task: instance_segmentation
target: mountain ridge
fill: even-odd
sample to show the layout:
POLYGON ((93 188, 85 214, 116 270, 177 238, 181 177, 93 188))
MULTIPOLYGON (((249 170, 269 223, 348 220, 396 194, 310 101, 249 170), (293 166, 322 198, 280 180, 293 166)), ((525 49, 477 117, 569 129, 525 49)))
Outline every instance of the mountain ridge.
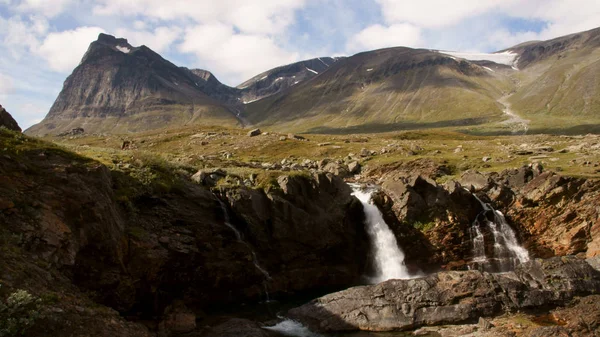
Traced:
POLYGON ((501 123, 515 113, 542 127, 551 122, 537 117, 543 115, 574 116, 568 123, 577 124, 580 114, 596 120, 600 102, 596 97, 600 90, 597 73, 600 66, 593 59, 600 51, 600 28, 544 41, 528 41, 492 54, 472 54, 402 47, 384 48, 339 58, 320 57, 277 67, 261 73, 233 87, 223 84, 208 70, 178 67, 145 46, 133 47, 124 39, 102 34, 90 46, 79 65, 65 82, 65 86, 43 122, 28 129, 27 133, 40 135, 63 132, 72 127, 86 127, 93 132, 123 133, 194 123, 209 124, 254 125, 296 132, 336 132, 364 128, 371 131, 439 127, 491 128, 501 133, 515 131, 501 123), (125 86, 129 94, 111 92, 120 82, 81 77, 81 67, 92 73, 103 66, 100 59, 127 70, 129 66, 140 80, 127 82, 125 86), (137 55, 143 60, 154 59, 151 77, 124 59, 137 55), (574 79, 565 86, 561 77, 574 75, 574 79), (96 44, 106 47, 98 58, 96 44), (585 65, 576 73, 566 68, 585 65), (553 91, 564 95, 557 103, 553 91), (103 85, 109 88, 99 92, 95 87, 103 85), (149 118, 134 118, 141 112, 149 118), (586 93, 583 99, 576 96, 582 92, 586 93), (89 118, 107 119, 94 121, 89 118))

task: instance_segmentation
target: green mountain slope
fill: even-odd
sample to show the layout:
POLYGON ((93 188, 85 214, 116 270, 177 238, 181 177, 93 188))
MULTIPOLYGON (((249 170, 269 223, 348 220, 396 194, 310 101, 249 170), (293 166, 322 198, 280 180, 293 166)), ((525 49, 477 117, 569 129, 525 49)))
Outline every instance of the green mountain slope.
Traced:
POLYGON ((510 67, 495 65, 496 70, 488 70, 476 63, 457 59, 440 53, 427 50, 404 48, 388 48, 359 54, 339 61, 318 76, 289 90, 248 105, 245 118, 256 124, 275 125, 277 129, 314 132, 340 132, 360 128, 376 131, 409 128, 423 128, 436 126, 477 124, 501 119, 503 106, 496 101, 513 87, 507 75, 511 72, 510 67))

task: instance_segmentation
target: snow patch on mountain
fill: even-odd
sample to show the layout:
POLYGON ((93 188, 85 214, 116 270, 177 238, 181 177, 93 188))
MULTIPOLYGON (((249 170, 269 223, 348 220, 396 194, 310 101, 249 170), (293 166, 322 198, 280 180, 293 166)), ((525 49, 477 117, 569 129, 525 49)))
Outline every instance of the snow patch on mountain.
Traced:
POLYGON ((494 62, 494 63, 507 65, 511 66, 516 69, 516 64, 518 60, 519 54, 515 53, 511 51, 507 51, 499 53, 472 53, 464 52, 442 51, 437 51, 440 53, 471 61, 481 61, 485 60, 494 62))

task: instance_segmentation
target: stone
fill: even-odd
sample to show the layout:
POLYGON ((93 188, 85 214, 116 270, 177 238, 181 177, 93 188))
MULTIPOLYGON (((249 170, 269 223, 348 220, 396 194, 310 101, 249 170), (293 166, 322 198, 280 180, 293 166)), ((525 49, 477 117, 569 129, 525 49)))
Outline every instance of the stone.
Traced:
POLYGON ((211 328, 204 334, 201 336, 208 337, 272 337, 273 335, 268 330, 268 328, 264 329, 257 323, 246 319, 232 318, 211 328))
POLYGON ((362 157, 368 157, 372 155, 371 153, 372 152, 365 148, 362 148, 359 154, 362 157))
POLYGON ((493 326, 493 324, 488 320, 482 317, 479 317, 478 324, 479 329, 483 331, 486 331, 492 328, 493 326))
POLYGON ((515 271, 497 274, 475 271, 449 271, 409 280, 389 280, 376 285, 354 287, 349 289, 323 296, 304 305, 288 311, 288 317, 298 320, 316 331, 335 332, 363 330, 368 331, 390 331, 414 329, 426 325, 455 324, 477 319, 481 317, 491 317, 502 313, 545 306, 563 305, 569 303, 574 297, 594 294, 600 292, 600 273, 583 260, 571 256, 546 259, 536 259, 517 266, 515 271))
POLYGON ((354 174, 359 174, 361 171, 361 166, 359 162, 357 161, 353 161, 349 163, 348 166, 349 173, 354 174))
POLYGON ((247 134, 247 136, 252 137, 257 136, 262 134, 260 133, 262 133, 260 129, 254 129, 250 131, 247 134))
POLYGON ((159 330, 166 330, 176 334, 187 333, 193 331, 196 327, 196 317, 195 313, 188 309, 183 302, 179 301, 175 301, 172 305, 166 308, 165 311, 162 322, 160 323, 159 330))
POLYGON ((291 133, 287 135, 287 138, 293 140, 306 140, 306 138, 305 137, 293 134, 291 134, 291 133))
POLYGON ((279 136, 279 141, 286 141, 287 139, 287 137, 285 136, 281 136, 280 138, 279 136))
POLYGON ((462 186, 473 192, 480 191, 488 187, 491 182, 489 178, 483 174, 475 171, 468 170, 461 175, 459 182, 462 186))
POLYGON ((482 160, 483 162, 487 162, 491 161, 492 158, 490 157, 486 157, 488 156, 482 158, 482 160))

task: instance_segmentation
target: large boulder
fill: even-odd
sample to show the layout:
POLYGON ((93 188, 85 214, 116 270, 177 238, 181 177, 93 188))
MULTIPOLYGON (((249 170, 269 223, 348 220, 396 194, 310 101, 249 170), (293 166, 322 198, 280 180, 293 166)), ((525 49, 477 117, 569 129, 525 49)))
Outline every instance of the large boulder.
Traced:
POLYGON ((389 331, 415 329, 420 326, 476 322, 479 317, 486 317, 516 310, 523 310, 546 306, 553 307, 566 304, 575 297, 595 294, 600 291, 600 272, 589 265, 586 261, 571 257, 556 257, 548 260, 537 259, 521 265, 513 272, 497 274, 475 271, 458 271, 442 272, 422 278, 409 280, 390 280, 377 285, 356 287, 324 296, 297 308, 291 309, 287 314, 292 318, 300 321, 315 330, 332 332, 361 330, 374 331, 389 331))

